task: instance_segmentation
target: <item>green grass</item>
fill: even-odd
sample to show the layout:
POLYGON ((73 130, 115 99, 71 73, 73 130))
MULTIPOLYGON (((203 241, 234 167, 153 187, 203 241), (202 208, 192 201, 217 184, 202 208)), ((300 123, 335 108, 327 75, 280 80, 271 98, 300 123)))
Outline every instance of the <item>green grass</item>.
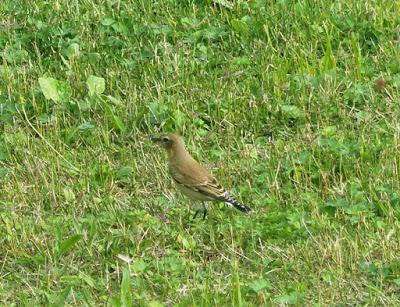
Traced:
POLYGON ((0 302, 5 305, 213 306, 308 305, 399 305, 400 283, 400 154, 399 147, 400 93, 399 2, 391 0, 358 1, 262 1, 192 0, 148 1, 144 0, 1 1, 0 6, 0 241, 0 302), (149 136, 160 131, 176 131, 183 135, 193 156, 213 168, 216 176, 241 200, 255 209, 249 216, 217 204, 206 221, 189 222, 188 200, 177 192, 167 173, 164 153, 150 143, 149 136))

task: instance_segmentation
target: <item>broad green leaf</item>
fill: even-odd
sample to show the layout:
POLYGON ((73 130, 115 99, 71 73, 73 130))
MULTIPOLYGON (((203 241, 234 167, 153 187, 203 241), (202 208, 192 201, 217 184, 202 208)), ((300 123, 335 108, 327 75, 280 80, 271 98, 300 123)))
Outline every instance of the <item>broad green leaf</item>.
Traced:
POLYGON ((9 172, 9 171, 8 169, 4 167, 0 167, 0 180, 6 177, 9 172))
POLYGON ((147 266, 147 264, 141 259, 136 260, 133 264, 132 267, 132 269, 133 271, 138 273, 140 272, 144 272, 146 270, 147 266))
POLYGON ((116 175, 116 179, 123 179, 131 176, 133 172, 133 168, 130 166, 123 166, 117 171, 116 175))
POLYGON ((90 53, 87 55, 88 61, 91 64, 97 64, 100 59, 101 59, 101 55, 98 53, 90 53))
POLYGON ((297 292, 292 292, 290 293, 278 296, 274 299, 280 304, 286 304, 291 305, 296 304, 299 302, 300 296, 297 292))
POLYGON ((115 23, 116 21, 114 19, 110 18, 105 18, 101 21, 102 25, 107 26, 109 26, 115 23))
POLYGON ((78 126, 77 129, 82 131, 87 130, 89 130, 95 128, 95 127, 92 123, 88 122, 84 122, 78 126))
POLYGON ((43 77, 39 78, 39 84, 41 89, 43 93, 47 100, 48 99, 52 100, 55 102, 60 102, 60 101, 68 99, 71 95, 71 90, 70 86, 66 83, 62 81, 57 80, 53 78, 47 78, 43 77))
POLYGON ((239 57, 236 57, 231 59, 230 63, 235 66, 246 66, 251 64, 252 63, 249 57, 243 56, 239 57))
POLYGON ((75 195, 72 189, 71 189, 67 187, 65 187, 64 189, 63 187, 63 192, 65 199, 68 203, 74 202, 75 200, 75 195))
POLYGON ((186 237, 180 234, 179 233, 177 240, 182 244, 184 248, 189 249, 191 249, 195 247, 195 243, 190 237, 186 237))
POLYGON ((237 32, 243 35, 248 35, 250 31, 249 27, 244 21, 237 19, 233 19, 231 22, 232 28, 237 32))
POLYGON ((299 109, 297 106, 293 105, 282 105, 281 108, 282 113, 288 117, 293 119, 304 118, 305 115, 303 110, 299 109))
POLYGON ((20 47, 10 47, 12 48, 7 48, 2 51, 1 53, 3 57, 8 63, 13 64, 19 64, 24 63, 29 61, 31 57, 28 51, 20 47))
POLYGON ((81 234, 75 234, 62 242, 59 247, 58 251, 58 255, 60 256, 66 253, 71 249, 72 249, 75 244, 80 241, 83 237, 81 234))
POLYGON ((57 88, 58 84, 58 81, 55 79, 51 78, 39 78, 39 84, 44 95, 47 99, 50 99, 57 102, 61 99, 60 98, 57 88))
POLYGON ((271 283, 263 279, 253 280, 248 286, 251 287, 249 288, 255 292, 258 292, 265 289, 270 289, 272 288, 271 283))
POLYGON ((53 115, 49 115, 44 113, 44 114, 39 115, 38 117, 38 121, 42 124, 52 124, 56 122, 56 117, 53 115))
POLYGON ((73 43, 69 45, 66 51, 66 54, 69 59, 76 57, 78 57, 80 53, 80 48, 79 44, 75 43, 73 43))
POLYGON ((336 134, 337 130, 336 126, 330 125, 332 126, 329 126, 325 127, 322 131, 322 135, 326 137, 332 137, 336 134))
POLYGON ((92 75, 90 75, 87 80, 87 84, 89 91, 89 95, 92 96, 96 94, 101 94, 104 92, 105 88, 105 79, 101 77, 97 77, 92 75))

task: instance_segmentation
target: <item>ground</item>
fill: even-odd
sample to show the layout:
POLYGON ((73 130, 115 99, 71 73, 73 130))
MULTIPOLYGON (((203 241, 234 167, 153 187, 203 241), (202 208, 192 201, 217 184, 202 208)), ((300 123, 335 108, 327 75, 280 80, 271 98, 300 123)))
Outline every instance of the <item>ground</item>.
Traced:
POLYGON ((268 1, 188 0, 144 1, 140 0, 30 1, 18 0, 0 2, 0 221, 0 300, 4 305, 135 306, 202 306, 339 305, 400 306, 399 218, 400 214, 400 127, 400 2, 391 0, 351 1, 268 1), (160 131, 181 133, 194 157, 213 170, 216 177, 241 201, 254 208, 250 216, 220 204, 212 204, 207 220, 190 221, 189 202, 177 191, 167 171, 165 154, 151 143, 150 137, 160 131))

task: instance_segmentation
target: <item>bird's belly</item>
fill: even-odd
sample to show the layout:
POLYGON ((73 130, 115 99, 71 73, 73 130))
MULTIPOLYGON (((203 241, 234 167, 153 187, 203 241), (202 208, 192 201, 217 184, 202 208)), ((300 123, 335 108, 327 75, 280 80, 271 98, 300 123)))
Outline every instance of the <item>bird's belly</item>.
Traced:
POLYGON ((208 201, 214 200, 214 199, 208 196, 194 190, 186 187, 182 185, 178 184, 178 187, 182 194, 186 195, 188 197, 193 200, 208 201))

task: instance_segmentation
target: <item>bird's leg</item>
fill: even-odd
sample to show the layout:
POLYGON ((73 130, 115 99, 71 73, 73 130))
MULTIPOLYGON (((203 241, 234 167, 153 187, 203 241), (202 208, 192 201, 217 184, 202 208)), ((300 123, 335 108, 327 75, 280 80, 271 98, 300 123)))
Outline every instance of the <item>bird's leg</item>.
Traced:
POLYGON ((202 209, 197 209, 196 208, 195 213, 192 219, 194 219, 192 220, 196 219, 197 216, 201 210, 202 209))
POLYGON ((202 203, 203 207, 203 219, 204 221, 206 217, 208 212, 207 206, 203 203, 205 202, 202 203))
POLYGON ((195 214, 193 216, 192 220, 195 220, 198 215, 202 210, 202 208, 203 207, 199 206, 199 204, 195 202, 192 207, 195 209, 195 214))
POLYGON ((209 209, 205 208, 203 214, 203 220, 205 220, 206 216, 207 216, 208 210, 209 209))

